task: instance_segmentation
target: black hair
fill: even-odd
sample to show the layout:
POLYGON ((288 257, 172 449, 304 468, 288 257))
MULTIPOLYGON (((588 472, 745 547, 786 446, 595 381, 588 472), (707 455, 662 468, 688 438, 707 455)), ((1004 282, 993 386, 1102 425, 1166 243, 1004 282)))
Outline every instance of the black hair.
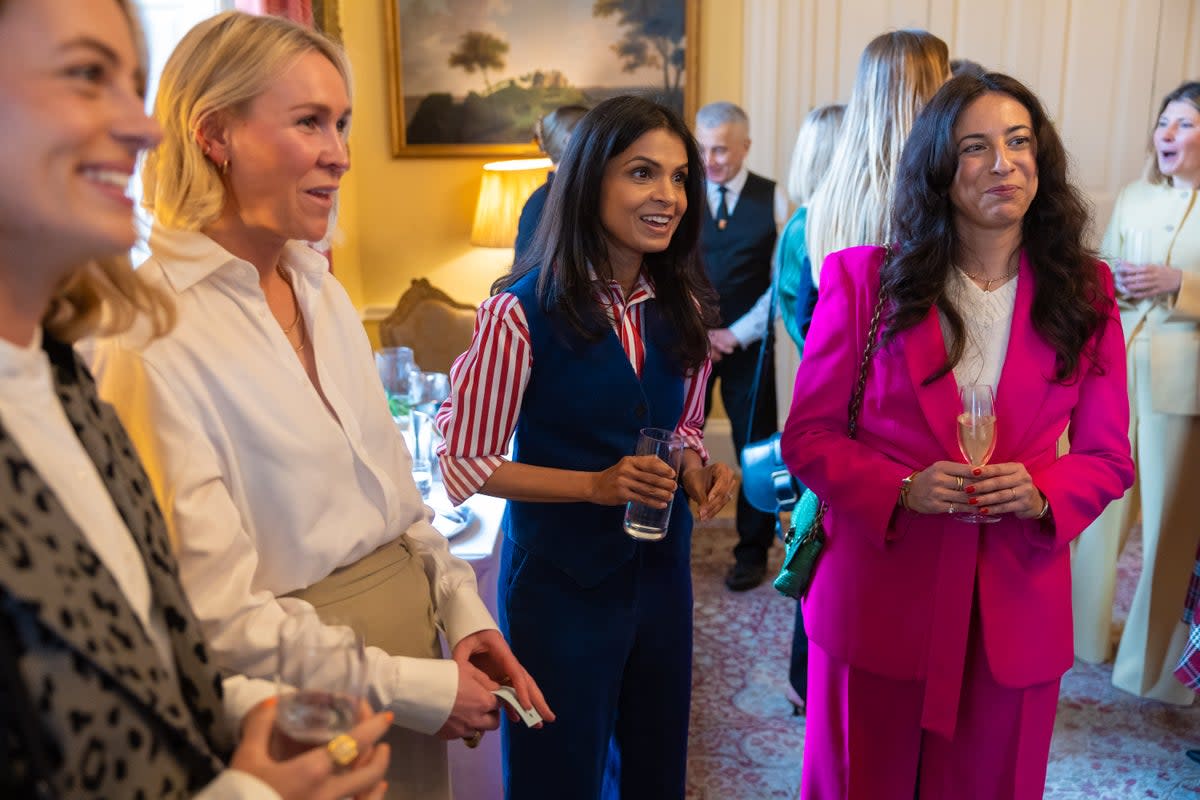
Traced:
POLYGON ((624 95, 602 101, 578 122, 560 163, 530 248, 517 261, 510 272, 492 285, 492 294, 506 290, 529 272, 540 270, 537 292, 546 312, 558 315, 588 341, 598 341, 610 328, 602 308, 595 302, 589 265, 600 279, 611 279, 606 233, 601 222, 602 185, 608 163, 647 132, 664 129, 678 137, 686 149, 688 169, 685 185, 687 207, 667 247, 661 252, 644 253, 643 266, 655 290, 656 302, 669 328, 677 334, 669 347, 683 371, 699 368, 708 356, 707 329, 716 326, 715 295, 702 263, 698 247, 702 216, 706 207, 703 164, 696 143, 680 116, 668 107, 638 96, 624 95))

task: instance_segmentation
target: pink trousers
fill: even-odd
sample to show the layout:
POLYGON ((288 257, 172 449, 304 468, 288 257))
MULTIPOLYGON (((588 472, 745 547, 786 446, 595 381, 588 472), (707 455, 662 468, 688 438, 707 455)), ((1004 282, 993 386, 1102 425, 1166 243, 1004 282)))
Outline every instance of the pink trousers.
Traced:
POLYGON ((975 616, 972 622, 954 738, 949 740, 920 728, 925 681, 892 680, 853 667, 833 657, 814 642, 810 642, 807 717, 801 790, 801 800, 1041 800, 1059 692, 1059 680, 1021 690, 997 685, 987 665, 975 616))

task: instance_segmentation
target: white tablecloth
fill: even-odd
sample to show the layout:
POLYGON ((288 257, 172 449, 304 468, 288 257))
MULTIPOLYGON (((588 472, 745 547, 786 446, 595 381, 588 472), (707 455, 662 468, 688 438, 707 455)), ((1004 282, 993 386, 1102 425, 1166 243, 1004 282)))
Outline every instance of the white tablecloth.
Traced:
MULTIPOLYGON (((450 540, 452 554, 469 562, 475 570, 480 595, 495 618, 497 605, 497 583, 501 537, 500 526, 505 506, 504 500, 477 494, 466 503, 475 516, 467 528, 450 540)), ((460 741, 449 742, 449 759, 455 800, 503 800, 500 737, 497 730, 486 734, 477 748, 469 749, 460 741)), ((429 502, 437 509, 444 501, 444 492, 439 499, 440 484, 435 484, 429 502)))

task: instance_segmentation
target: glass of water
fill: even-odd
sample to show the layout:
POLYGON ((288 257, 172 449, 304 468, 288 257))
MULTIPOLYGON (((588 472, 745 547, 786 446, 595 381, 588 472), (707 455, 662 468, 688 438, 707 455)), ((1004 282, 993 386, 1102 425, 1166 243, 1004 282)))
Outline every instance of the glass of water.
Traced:
POLYGON ((278 701, 275 731, 285 752, 291 754, 326 744, 339 735, 350 731, 358 721, 360 706, 365 694, 366 671, 365 646, 361 636, 347 625, 323 625, 313 611, 287 617, 280 627, 278 646, 278 701))
POLYGON ((446 373, 415 371, 409 375, 409 397, 413 443, 413 477, 423 498, 428 498, 432 480, 432 458, 434 429, 433 422, 438 410, 450 393, 449 377, 446 373))
MULTIPOLYGON (((639 501, 630 501, 627 505, 624 521, 624 528, 627 534, 636 540, 655 541, 665 538, 673 504, 673 496, 665 508, 658 508, 639 501)), ((685 445, 683 438, 673 431, 654 428, 643 428, 640 432, 634 455, 653 455, 658 457, 672 468, 678 476, 682 460, 682 455, 685 445)))

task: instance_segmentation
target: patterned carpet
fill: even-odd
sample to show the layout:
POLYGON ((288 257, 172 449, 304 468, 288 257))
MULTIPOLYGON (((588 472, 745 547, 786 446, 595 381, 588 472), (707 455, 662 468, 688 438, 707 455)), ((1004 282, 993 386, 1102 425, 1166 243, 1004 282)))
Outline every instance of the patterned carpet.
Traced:
MULTIPOLYGON (((797 797, 804 735, 804 717, 794 717, 784 695, 794 606, 766 584, 741 595, 727 591, 722 582, 734 539, 732 520, 720 519, 696 527, 693 549, 693 570, 696 595, 694 677, 687 796, 696 800, 760 800, 797 797)), ((1079 662, 1064 678, 1044 797, 1055 800, 1200 799, 1200 766, 1184 758, 1184 749, 1200 746, 1200 705, 1182 709, 1137 699, 1114 688, 1109 681, 1112 665, 1094 666, 1079 662)), ((1134 537, 1121 557, 1117 617, 1126 615, 1140 559, 1140 542, 1134 537)), ((780 547, 772 552, 771 571, 777 571, 780 547)))

